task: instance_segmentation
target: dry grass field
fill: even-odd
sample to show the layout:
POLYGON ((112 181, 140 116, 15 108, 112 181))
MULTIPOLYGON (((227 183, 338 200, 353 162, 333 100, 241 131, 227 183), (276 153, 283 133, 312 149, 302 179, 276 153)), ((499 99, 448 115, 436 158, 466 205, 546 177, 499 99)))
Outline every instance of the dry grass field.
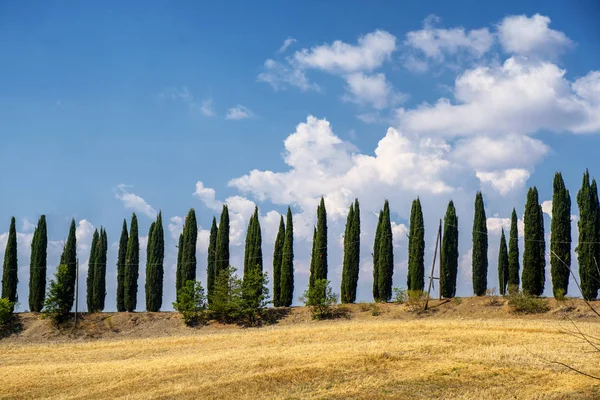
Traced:
MULTIPOLYGON (((600 358, 581 342, 560 332, 570 326, 557 311, 534 317, 514 316, 500 307, 487 306, 477 299, 464 301, 460 306, 449 304, 440 312, 417 316, 396 305, 382 305, 378 317, 366 306, 352 306, 350 318, 327 321, 310 321, 306 310, 298 308, 277 324, 261 328, 243 328, 214 324, 199 328, 183 328, 176 314, 126 314, 102 317, 102 323, 84 322, 81 329, 103 331, 93 336, 49 335, 47 322, 28 315, 23 333, 0 341, 0 399, 99 399, 116 398, 139 399, 157 398, 222 399, 558 399, 600 399, 600 383, 541 360, 538 356, 561 361, 600 375, 600 358)), ((576 315, 578 328, 600 337, 600 324, 584 315, 576 315)))

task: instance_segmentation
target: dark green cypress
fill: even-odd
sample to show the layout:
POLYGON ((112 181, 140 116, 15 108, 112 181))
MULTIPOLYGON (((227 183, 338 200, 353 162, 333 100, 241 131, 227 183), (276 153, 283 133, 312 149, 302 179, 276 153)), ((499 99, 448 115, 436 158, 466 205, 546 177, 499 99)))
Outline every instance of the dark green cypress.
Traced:
POLYGON ((196 269, 197 265, 196 254, 196 248, 198 231, 195 211, 192 207, 188 213, 184 224, 183 237, 183 249, 181 263, 182 278, 181 285, 185 286, 187 281, 196 281, 196 269))
POLYGON ((593 253, 592 276, 593 291, 597 294, 600 289, 600 219, 600 206, 597 187, 596 180, 592 179, 590 190, 592 198, 592 202, 591 202, 593 209, 595 218, 592 219, 595 221, 593 231, 594 235, 593 244, 593 253))
POLYGON ((318 255, 318 251, 316 249, 318 248, 317 237, 317 230, 316 225, 313 229, 312 249, 311 252, 310 273, 309 280, 309 287, 312 287, 313 285, 314 278, 315 274, 314 270, 316 266, 316 259, 318 255))
POLYGON ((254 216, 253 214, 249 220, 245 241, 244 262, 243 261, 244 269, 244 276, 248 273, 250 267, 249 262, 252 257, 253 247, 252 249, 253 244, 253 240, 254 240, 252 236, 254 232, 253 230, 254 216))
POLYGON ((317 218, 316 239, 313 243, 313 264, 310 280, 311 288, 315 280, 327 279, 328 271, 328 264, 327 257, 328 259, 327 242, 327 217, 325 205, 323 196, 317 209, 317 218))
POLYGON ((473 245, 472 254, 472 275, 473 291, 476 296, 484 296, 487 289, 488 250, 487 222, 482 194, 481 192, 477 192, 475 202, 475 209, 472 236, 473 245))
POLYGON ((178 248, 177 260, 176 271, 176 294, 178 294, 180 289, 182 288, 183 274, 182 262, 183 258, 184 248, 184 237, 182 232, 179 236, 178 244, 177 248, 178 248))
POLYGON ((274 307, 278 307, 282 306, 281 297, 281 274, 283 254, 283 248, 285 237, 285 226, 283 217, 281 214, 280 218, 280 222, 278 232, 275 240, 273 254, 273 301, 274 307))
POLYGON ((86 300, 88 312, 92 313, 96 311, 94 307, 94 278, 96 263, 96 259, 99 254, 99 235, 97 229, 94 232, 91 244, 90 250, 90 254, 88 264, 88 272, 86 282, 86 300))
POLYGON ((218 228, 216 223, 216 219, 217 218, 213 217, 210 233, 208 249, 207 264, 207 295, 210 303, 214 289, 215 273, 216 248, 218 232, 218 228))
POLYGON ((342 276, 341 299, 342 303, 354 303, 356 299, 356 295, 359 271, 360 255, 360 212, 358 198, 350 207, 347 219, 344 240, 344 256, 342 276))
POLYGON ((499 250, 498 261, 498 271, 499 287, 499 291, 501 295, 505 295, 508 283, 508 277, 509 273, 508 268, 508 252, 504 229, 502 229, 501 233, 501 237, 499 250))
POLYGON ((146 279, 146 310, 152 312, 159 312, 162 305, 164 267, 163 263, 164 259, 164 231, 162 223, 162 214, 160 211, 155 222, 152 223, 149 234, 147 256, 146 279))
POLYGON ((570 274, 571 256, 571 201, 569 192, 564 183, 561 173, 557 172, 554 177, 553 188, 552 213, 551 226, 551 251, 550 258, 553 293, 554 297, 561 297, 567 295, 570 274))
POLYGON ((518 231, 518 221, 516 211, 513 207, 511 218, 511 223, 508 247, 508 287, 509 293, 513 287, 515 291, 518 290, 520 283, 520 273, 519 254, 518 231))
POLYGON ((254 219, 253 230, 253 258, 249 260, 250 264, 255 266, 260 273, 264 272, 263 271, 263 266, 262 243, 262 232, 259 218, 259 214, 258 207, 255 207, 254 219))
POLYGON ((230 260, 229 241, 229 237, 230 225, 228 209, 227 205, 223 205, 223 207, 221 215, 217 234, 216 249, 215 272, 215 277, 217 277, 221 271, 226 270, 229 265, 230 260))
POLYGON ((424 252, 425 248, 424 235, 424 223, 422 209, 419 197, 418 198, 413 201, 411 212, 409 232, 409 248, 408 267, 409 283, 408 290, 419 291, 423 291, 425 283, 424 278, 425 271, 424 262, 424 252))
POLYGON ((531 295, 538 296, 542 295, 544 289, 545 277, 545 252, 543 222, 543 216, 540 204, 538 198, 538 192, 536 187, 531 187, 528 192, 524 216, 524 236, 525 242, 523 256, 523 261, 522 284, 523 291, 531 295))
POLYGON ((394 265, 393 250, 393 241, 389 205, 387 199, 384 204, 383 213, 384 213, 381 231, 378 265, 378 292, 380 301, 390 301, 392 294, 393 272, 394 265))
POLYGON ((590 185, 588 169, 586 170, 583 177, 581 188, 577 195, 577 200, 580 217, 578 224, 579 232, 578 245, 576 249, 578 260, 580 280, 580 284, 583 297, 587 300, 596 300, 598 291, 597 282, 599 278, 596 266, 597 258, 596 258, 598 235, 598 210, 597 193, 593 194, 593 189, 590 185))
POLYGON ((108 242, 105 228, 101 228, 100 234, 99 253, 96 257, 96 264, 93 285, 94 283, 94 306, 97 311, 103 311, 105 306, 106 290, 106 268, 107 260, 108 242))
POLYGON ((128 232, 126 220, 124 218, 119 244, 117 266, 117 287, 116 306, 118 312, 125 312, 124 294, 125 268, 126 262, 126 258, 128 239, 128 232))
POLYGON ((126 310, 129 312, 135 311, 137 303, 138 280, 139 276, 139 248, 138 225, 137 218, 134 212, 131 220, 129 237, 127 249, 125 275, 125 285, 124 292, 125 296, 124 301, 126 310))
POLYGON ((373 298, 375 302, 380 301, 379 290, 379 254, 381 242, 381 234, 383 222, 384 215, 383 210, 379 210, 378 222, 375 235, 373 249, 373 298))
POLYGON ((66 287, 64 292, 65 300, 65 309, 71 310, 73 306, 75 297, 75 287, 77 263, 77 255, 76 250, 77 246, 76 233, 76 227, 75 220, 72 218, 68 237, 60 259, 60 265, 67 265, 67 272, 65 281, 66 287))
POLYGON ((29 295, 29 304, 31 312, 41 312, 45 297, 46 278, 47 266, 47 228, 45 215, 42 215, 39 219, 37 226, 35 229, 32 241, 31 248, 30 274, 29 295))
POLYGON ((13 216, 11 219, 7 244, 4 256, 2 283, 2 298, 8 299, 11 303, 17 303, 18 268, 17 251, 17 240, 15 219, 13 216))
POLYGON ((456 291, 459 252, 458 247, 458 220, 454 204, 450 199, 444 220, 444 228, 442 242, 442 255, 440 281, 442 296, 446 298, 454 298, 456 291))
POLYGON ((293 247, 293 221, 291 209, 288 207, 286 219, 285 235, 283 244, 280 283, 280 306, 287 307, 291 306, 293 301, 294 283, 294 266, 293 262, 294 258, 293 247))

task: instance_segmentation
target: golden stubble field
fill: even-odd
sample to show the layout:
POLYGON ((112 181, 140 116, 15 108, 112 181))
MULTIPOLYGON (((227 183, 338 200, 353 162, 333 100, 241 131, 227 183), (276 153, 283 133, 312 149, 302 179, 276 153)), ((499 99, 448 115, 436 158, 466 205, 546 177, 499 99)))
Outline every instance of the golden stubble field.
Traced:
MULTIPOLYGON (((99 399, 116 398, 139 399, 157 398, 222 399, 564 399, 600 399, 600 383, 541 360, 538 356, 561 361, 600 375, 600 357, 580 341, 561 333, 561 329, 569 328, 569 322, 553 319, 501 317, 473 318, 394 317, 385 315, 317 322, 299 318, 289 322, 262 328, 242 329, 237 327, 192 329, 166 337, 128 338, 102 338, 94 340, 31 342, 16 340, 0 340, 0 399, 99 399)), ((586 319, 577 323, 578 328, 600 337, 600 324, 586 319)))

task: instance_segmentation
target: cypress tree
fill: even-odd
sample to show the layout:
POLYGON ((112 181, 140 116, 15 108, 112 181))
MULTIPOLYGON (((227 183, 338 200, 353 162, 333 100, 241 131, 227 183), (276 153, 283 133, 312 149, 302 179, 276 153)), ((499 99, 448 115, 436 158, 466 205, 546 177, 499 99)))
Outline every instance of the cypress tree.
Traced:
POLYGON ((182 268, 182 264, 184 248, 184 237, 182 232, 179 236, 178 244, 177 248, 178 248, 177 260, 176 271, 176 295, 178 295, 179 291, 182 287, 183 273, 182 268))
POLYGON ((473 291, 476 296, 483 296, 487 289, 488 255, 488 241, 486 217, 482 193, 477 191, 475 202, 475 208, 472 238, 473 243, 472 256, 472 273, 473 291))
POLYGON ((515 291, 518 290, 520 283, 519 272, 520 274, 519 255, 518 230, 518 223, 516 211, 513 207, 511 218, 510 237, 509 235, 508 252, 508 287, 509 293, 513 287, 515 291))
POLYGON ((327 218, 325 204, 322 196, 320 203, 317 209, 317 218, 316 239, 313 243, 313 267, 311 268, 312 272, 310 278, 310 285, 312 286, 316 280, 327 279, 328 271, 328 264, 327 260, 328 256, 327 247, 327 218))
POLYGON ((244 274, 248 273, 250 269, 257 268, 261 274, 263 270, 262 249, 262 241, 261 230, 258 211, 258 207, 255 207, 255 212, 249 221, 246 239, 246 245, 244 259, 244 274))
POLYGON ((418 198, 413 201, 411 212, 409 234, 408 281, 408 290, 423 291, 425 283, 424 276, 425 272, 424 261, 424 252, 425 248, 424 235, 424 223, 420 199, 418 198))
POLYGON ((223 205, 223 207, 220 220, 217 234, 216 249, 215 272, 215 277, 217 277, 221 271, 226 270, 229 265, 230 254, 229 249, 229 235, 230 225, 228 209, 227 205, 223 205))
POLYGON ((45 215, 42 215, 39 219, 37 226, 35 229, 32 241, 31 248, 30 274, 29 295, 29 304, 31 312, 41 312, 45 297, 46 278, 47 266, 47 228, 45 215))
POLYGON ((94 278, 96 263, 96 259, 99 254, 98 243, 99 245, 99 235, 97 229, 94 232, 92 242, 91 241, 90 254, 88 264, 88 272, 86 282, 86 300, 88 312, 92 313, 96 311, 94 307, 94 298, 93 294, 94 290, 94 278))
POLYGON ((119 244, 117 266, 117 291, 116 306, 118 312, 125 312, 124 293, 125 268, 126 262, 126 258, 128 239, 128 233, 126 220, 124 218, 119 244))
POLYGON ((498 261, 498 271, 499 287, 499 291, 501 295, 505 295, 508 283, 508 278, 509 274, 508 267, 508 252, 504 230, 503 228, 501 232, 501 237, 499 250, 498 261))
POLYGON ((593 291, 597 294, 600 289, 600 244, 599 246, 600 238, 600 206, 596 181, 597 180, 593 179, 590 188, 592 199, 591 203, 593 208, 595 218, 593 218, 594 224, 593 235, 594 233, 593 246, 593 253, 592 276, 593 291))
POLYGON ((381 242, 381 234, 383 222, 384 215, 383 210, 380 210, 378 218, 378 222, 375 235, 373 249, 373 297, 374 301, 380 301, 379 290, 379 254, 381 242))
POLYGON ((317 230, 316 225, 313 230, 313 237, 312 244, 311 257, 310 270, 309 283, 309 287, 312 288, 315 274, 314 269, 315 271, 316 263, 316 259, 318 255, 318 251, 316 249, 318 248, 317 237, 317 230))
POLYGON ((60 259, 60 265, 66 265, 67 267, 65 277, 65 289, 63 293, 65 297, 64 305, 66 310, 71 310, 73 306, 75 295, 76 272, 77 266, 77 255, 76 250, 77 246, 76 235, 76 227, 75 220, 72 218, 68 237, 60 259))
POLYGON ((210 303, 212 298, 214 289, 215 275, 216 246, 217 242, 218 230, 215 217, 213 217, 210 233, 208 249, 207 264, 207 296, 210 303))
POLYGON ((94 291, 93 295, 94 299, 94 306, 96 311, 103 311, 105 306, 106 290, 106 269, 108 245, 106 230, 102 227, 100 233, 99 253, 96 257, 96 264, 94 276, 94 291))
POLYGON ((542 295, 544 289, 545 277, 545 250, 544 239, 543 216, 540 204, 539 206, 537 187, 531 187, 528 192, 524 216, 524 234, 525 242, 523 256, 523 261, 522 284, 523 291, 531 295, 538 296, 542 295))
POLYGON ((550 258, 553 293, 554 297, 561 297, 567 295, 569 282, 571 259, 571 201, 569 192, 564 183, 561 173, 557 172, 554 177, 553 188, 552 213, 551 226, 551 251, 550 258))
POLYGON ((583 297, 587 300, 596 300, 598 291, 597 280, 599 279, 596 264, 599 259, 595 259, 598 246, 594 243, 598 240, 598 209, 597 194, 592 193, 594 188, 590 186, 588 169, 583 176, 582 185, 577 195, 577 200, 580 217, 578 224, 579 234, 578 245, 576 249, 578 260, 580 280, 580 284, 583 297))
POLYGON ((162 222, 162 213, 159 211, 156 222, 152 223, 149 234, 147 256, 146 279, 146 310, 152 312, 159 312, 162 304, 164 269, 163 263, 164 259, 164 232, 162 222))
POLYGON ((360 213, 358 199, 355 199, 355 202, 350 206, 346 226, 346 230, 344 238, 344 258, 342 276, 341 301, 344 303, 354 303, 356 299, 356 295, 359 271, 360 257, 360 213))
POLYGON ((382 224, 380 240, 378 275, 378 292, 380 301, 390 301, 392 294, 393 270, 394 265, 393 252, 393 241, 389 207, 387 199, 384 204, 383 215, 384 213, 382 224))
POLYGON ((252 236, 254 232, 253 229, 254 215, 252 215, 249 220, 245 242, 244 261, 244 276, 248 273, 250 267, 249 264, 253 255, 253 244, 254 240, 252 236))
POLYGON ((458 246, 458 220, 454 204, 450 199, 444 220, 444 228, 442 242, 442 253, 440 281, 442 296, 446 298, 454 298, 456 291, 456 287, 459 255, 458 246))
POLYGON ((197 265, 196 254, 196 248, 198 231, 195 211, 192 207, 188 213, 185 221, 183 233, 183 247, 181 265, 182 276, 181 283, 182 287, 185 286, 187 281, 196 281, 196 269, 197 265))
POLYGON ((17 240, 15 218, 12 216, 9 232, 7 244, 4 256, 2 283, 2 297, 7 299, 13 303, 17 302, 18 269, 17 250, 17 240))
POLYGON ((136 214, 134 213, 131 221, 129 238, 127 248, 125 272, 124 299, 125 307, 128 312, 132 312, 135 311, 137 303, 138 280, 139 274, 139 248, 138 225, 136 214))
POLYGON ((293 247, 293 221, 291 209, 288 206, 286 220, 285 234, 282 251, 282 257, 280 281, 280 306, 287 307, 291 306, 293 301, 294 283, 294 266, 293 262, 294 258, 293 247))
POLYGON ((278 232, 275 240, 273 254, 273 301, 274 307, 279 307, 282 305, 280 292, 281 294, 281 274, 283 254, 283 248, 285 237, 285 226, 283 217, 281 214, 280 218, 280 222, 278 232))

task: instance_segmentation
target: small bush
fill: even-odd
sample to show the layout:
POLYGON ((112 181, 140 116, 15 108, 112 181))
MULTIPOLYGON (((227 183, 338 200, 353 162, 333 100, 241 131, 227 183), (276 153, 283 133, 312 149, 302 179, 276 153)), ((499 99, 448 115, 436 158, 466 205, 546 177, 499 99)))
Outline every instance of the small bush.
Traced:
POLYGON ((13 311, 14 307, 14 303, 5 298, 0 298, 0 329, 8 326, 12 321, 14 317, 13 311))
POLYGON ((371 309, 371 315, 374 316, 379 316, 381 314, 381 310, 377 304, 375 303, 373 303, 371 309))
POLYGON ((68 297, 69 289, 68 285, 69 277, 69 273, 67 265, 59 265, 55 274, 55 279, 51 280, 50 283, 44 304, 43 312, 45 316, 51 318, 57 325, 65 321, 68 317, 70 313, 70 305, 68 297))
POLYGON ((178 291, 177 295, 178 301, 173 302, 174 309, 182 314, 185 324, 189 326, 193 326, 206 320, 206 299, 203 288, 199 282, 190 280, 178 291))
POLYGON ((565 290, 561 288, 558 288, 555 294, 555 299, 559 302, 563 302, 567 299, 566 296, 565 290))
POLYGON ((370 303, 360 303, 359 306, 360 311, 365 312, 367 312, 371 310, 372 306, 372 304, 370 303))
POLYGON ((406 302, 407 298, 407 293, 405 289, 403 288, 393 288, 393 302, 400 304, 402 304, 406 302))
POLYGON ((337 302, 338 297, 332 290, 330 286, 330 281, 323 279, 319 279, 314 282, 313 287, 306 290, 300 300, 304 302, 304 304, 310 308, 312 319, 320 320, 334 317, 333 307, 337 302))
POLYGON ((487 289, 486 292, 487 300, 486 305, 491 306, 499 306, 503 305, 503 301, 500 297, 496 295, 496 288, 490 288, 492 289, 487 289))
POLYGON ((550 307, 546 299, 536 297, 526 294, 522 292, 517 292, 519 293, 509 295, 508 305, 509 305, 515 313, 522 313, 529 314, 544 313, 549 311, 550 307))
POLYGON ((426 300, 426 295, 423 291, 419 290, 409 290, 405 293, 407 293, 407 298, 406 303, 409 311, 414 312, 420 312, 424 311, 426 300))

